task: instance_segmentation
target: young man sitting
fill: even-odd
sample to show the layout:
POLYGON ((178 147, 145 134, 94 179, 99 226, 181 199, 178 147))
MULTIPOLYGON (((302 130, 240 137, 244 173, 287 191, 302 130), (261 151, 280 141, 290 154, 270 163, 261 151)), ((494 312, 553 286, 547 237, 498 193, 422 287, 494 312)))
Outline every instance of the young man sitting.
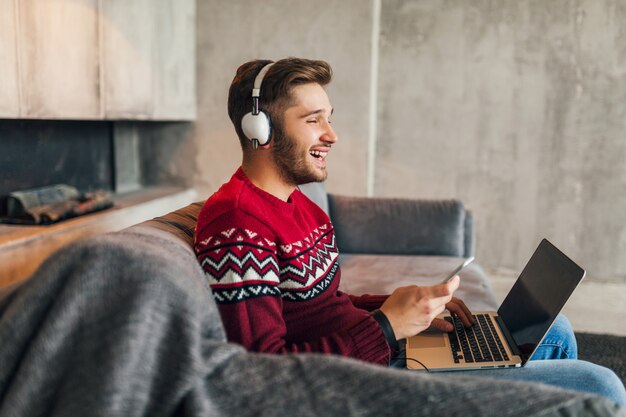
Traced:
MULTIPOLYGON (((275 62, 260 60, 245 63, 238 70, 229 90, 228 111, 242 146, 243 158, 241 166, 227 183, 208 199, 199 215, 195 239, 195 251, 213 291, 229 339, 255 352, 282 353, 315 352, 337 354, 387 366, 397 351, 398 341, 434 327, 443 331, 452 331, 452 325, 435 317, 446 309, 459 317, 466 326, 472 325, 471 313, 462 300, 452 296, 459 285, 459 277, 445 284, 424 287, 412 286, 399 288, 388 296, 354 296, 338 291, 341 273, 333 227, 327 215, 297 189, 298 185, 327 179, 326 157, 338 140, 330 122, 333 110, 324 88, 332 79, 330 65, 322 61, 291 58, 275 62)), ((623 385, 610 370, 581 361, 535 361, 521 369, 470 372, 491 377, 532 380, 608 396, 626 405, 623 385)))

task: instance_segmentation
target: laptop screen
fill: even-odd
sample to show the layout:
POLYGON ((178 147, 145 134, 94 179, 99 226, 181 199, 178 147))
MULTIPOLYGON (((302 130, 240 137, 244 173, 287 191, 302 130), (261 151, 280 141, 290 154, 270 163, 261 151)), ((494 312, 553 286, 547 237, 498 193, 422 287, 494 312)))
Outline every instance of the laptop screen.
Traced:
POLYGON ((498 314, 503 320, 519 349, 524 363, 528 360, 548 330, 566 302, 576 287, 585 275, 585 271, 544 238, 539 245, 500 307, 498 314))

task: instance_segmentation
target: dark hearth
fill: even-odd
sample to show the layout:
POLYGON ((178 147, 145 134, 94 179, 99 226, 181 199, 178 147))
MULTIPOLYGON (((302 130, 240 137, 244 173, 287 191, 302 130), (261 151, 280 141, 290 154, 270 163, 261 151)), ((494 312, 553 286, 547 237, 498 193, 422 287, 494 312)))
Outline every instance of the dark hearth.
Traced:
POLYGON ((60 121, 34 120, 0 120, 0 196, 6 197, 10 192, 62 183, 75 187, 83 192, 101 189, 110 191, 114 189, 114 165, 112 127, 112 122, 60 121))
POLYGON ((13 192, 8 195, 5 214, 0 211, 0 223, 17 224, 27 224, 38 225, 49 224, 103 210, 113 206, 113 199, 109 192, 102 190, 85 193, 79 192, 76 188, 63 184, 13 192))

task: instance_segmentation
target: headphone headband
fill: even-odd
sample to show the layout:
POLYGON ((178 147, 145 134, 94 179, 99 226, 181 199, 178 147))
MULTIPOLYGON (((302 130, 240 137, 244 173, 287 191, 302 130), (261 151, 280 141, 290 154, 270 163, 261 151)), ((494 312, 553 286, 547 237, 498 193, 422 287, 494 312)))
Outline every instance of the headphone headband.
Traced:
POLYGON ((273 62, 264 66, 257 75, 255 79, 254 84, 252 91, 252 98, 256 98, 260 97, 260 92, 262 83, 264 78, 266 74, 269 69, 274 64, 273 62))
POLYGON ((259 109, 259 99, 263 80, 268 70, 275 63, 269 63, 262 68, 257 75, 254 81, 254 85, 252 91, 252 111, 243 116, 241 123, 241 127, 245 136, 252 141, 254 150, 260 145, 266 145, 271 138, 271 125, 269 116, 259 109))

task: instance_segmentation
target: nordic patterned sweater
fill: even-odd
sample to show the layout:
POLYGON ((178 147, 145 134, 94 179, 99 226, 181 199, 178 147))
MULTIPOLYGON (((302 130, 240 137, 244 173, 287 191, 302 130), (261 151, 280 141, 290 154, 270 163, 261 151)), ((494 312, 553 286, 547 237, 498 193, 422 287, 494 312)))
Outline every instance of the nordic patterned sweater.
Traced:
POLYGON ((195 252, 212 289, 229 340, 240 344, 252 351, 272 353, 316 352, 337 354, 380 364, 388 364, 390 349, 377 322, 366 311, 379 307, 384 300, 384 296, 351 296, 339 291, 340 273, 334 230, 329 218, 318 206, 296 189, 286 203, 252 184, 240 167, 226 184, 207 200, 199 214, 195 236, 195 252))

